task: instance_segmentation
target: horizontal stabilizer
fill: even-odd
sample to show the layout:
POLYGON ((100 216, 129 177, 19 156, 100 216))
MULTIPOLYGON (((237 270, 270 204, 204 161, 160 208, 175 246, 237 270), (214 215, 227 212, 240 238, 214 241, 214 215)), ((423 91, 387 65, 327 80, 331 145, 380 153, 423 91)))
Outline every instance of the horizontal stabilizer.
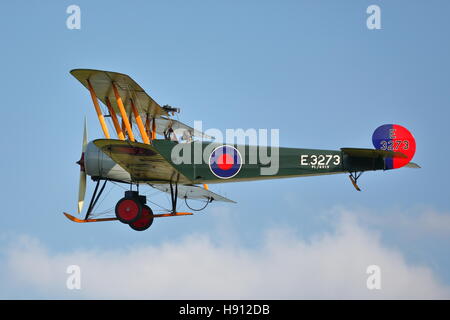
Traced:
POLYGON ((341 148, 341 151, 352 157, 374 158, 406 158, 408 157, 404 154, 400 152, 373 149, 355 148, 341 148))
POLYGON ((413 162, 409 162, 409 163, 404 166, 405 167, 410 168, 414 168, 418 169, 416 168, 421 168, 419 165, 413 162))
MULTIPOLYGON (((178 198, 187 199, 203 200, 207 200, 211 199, 217 201, 225 202, 236 203, 236 202, 213 192, 202 187, 194 185, 178 185, 178 198)), ((150 184, 150 186, 159 190, 167 193, 171 193, 170 184, 150 184)))

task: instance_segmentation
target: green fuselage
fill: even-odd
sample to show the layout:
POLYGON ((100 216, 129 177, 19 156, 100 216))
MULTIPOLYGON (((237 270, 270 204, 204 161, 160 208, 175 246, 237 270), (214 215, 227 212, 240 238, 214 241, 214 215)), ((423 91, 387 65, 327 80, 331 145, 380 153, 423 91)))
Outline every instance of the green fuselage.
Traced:
POLYGON ((380 158, 351 157, 341 150, 332 150, 289 148, 267 148, 258 146, 240 145, 233 145, 241 153, 242 165, 238 173, 230 178, 220 178, 213 173, 209 165, 209 156, 214 149, 223 145, 219 143, 196 142, 181 144, 166 140, 153 140, 153 147, 178 171, 194 183, 217 183, 285 178, 292 177, 313 176, 349 172, 376 170, 381 170, 385 168, 384 160, 380 158))

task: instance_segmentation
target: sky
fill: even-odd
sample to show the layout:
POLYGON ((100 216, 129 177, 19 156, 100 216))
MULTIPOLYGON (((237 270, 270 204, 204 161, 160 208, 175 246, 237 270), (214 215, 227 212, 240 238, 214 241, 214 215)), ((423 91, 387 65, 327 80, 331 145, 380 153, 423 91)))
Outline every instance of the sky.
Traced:
MULTIPOLYGON (((104 299, 113 298, 168 299, 179 298, 274 299, 450 299, 450 198, 448 194, 448 125, 450 98, 449 1, 360 1, 78 1, 70 1, 1 1, 0 8, 2 127, 2 208, 0 216, 0 299, 104 299), (103 137, 88 92, 68 72, 75 68, 92 68, 128 74, 161 105, 168 104, 182 108, 178 119, 189 125, 201 119, 204 129, 279 129, 281 146, 338 150, 342 147, 372 148, 371 135, 380 124, 395 123, 407 127, 416 138, 417 150, 413 161, 423 167, 419 170, 407 169, 364 173, 358 182, 363 191, 356 192, 345 174, 339 175, 214 185, 210 189, 234 200, 237 204, 214 203, 195 216, 158 219, 146 232, 135 232, 119 222, 76 224, 66 219, 61 212, 76 213, 79 167, 74 163, 80 158, 84 116, 88 120, 89 139, 103 137), (366 23, 368 6, 377 4, 381 11, 381 30, 369 30, 366 23), (69 265, 79 265, 81 272, 81 289, 69 290, 66 284, 69 265), (81 11, 81 29, 67 29, 68 6, 77 4, 81 11), (381 276, 381 289, 369 290, 367 266, 378 265, 381 276)), ((123 189, 113 186, 100 206, 111 209, 122 196, 123 189)), ((168 197, 145 188, 150 200, 169 206, 168 197)), ((95 185, 89 181, 87 196, 95 185)))

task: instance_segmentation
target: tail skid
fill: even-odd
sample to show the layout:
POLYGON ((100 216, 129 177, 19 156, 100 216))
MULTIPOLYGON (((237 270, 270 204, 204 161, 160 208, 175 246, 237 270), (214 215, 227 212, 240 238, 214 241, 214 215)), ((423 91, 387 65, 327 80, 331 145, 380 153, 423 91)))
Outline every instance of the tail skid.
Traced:
POLYGON ((357 191, 361 191, 361 190, 358 185, 357 182, 358 178, 362 175, 362 172, 356 173, 358 172, 353 172, 355 173, 350 173, 349 177, 354 187, 357 191))

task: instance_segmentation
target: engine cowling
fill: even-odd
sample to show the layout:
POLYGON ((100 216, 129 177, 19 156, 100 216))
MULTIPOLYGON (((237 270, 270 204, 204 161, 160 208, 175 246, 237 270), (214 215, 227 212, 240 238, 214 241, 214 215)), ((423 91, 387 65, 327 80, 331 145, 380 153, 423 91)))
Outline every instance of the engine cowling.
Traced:
POLYGON ((87 176, 88 175, 95 179, 96 178, 128 182, 131 182, 130 174, 98 148, 91 140, 87 146, 84 156, 84 165, 87 176))

